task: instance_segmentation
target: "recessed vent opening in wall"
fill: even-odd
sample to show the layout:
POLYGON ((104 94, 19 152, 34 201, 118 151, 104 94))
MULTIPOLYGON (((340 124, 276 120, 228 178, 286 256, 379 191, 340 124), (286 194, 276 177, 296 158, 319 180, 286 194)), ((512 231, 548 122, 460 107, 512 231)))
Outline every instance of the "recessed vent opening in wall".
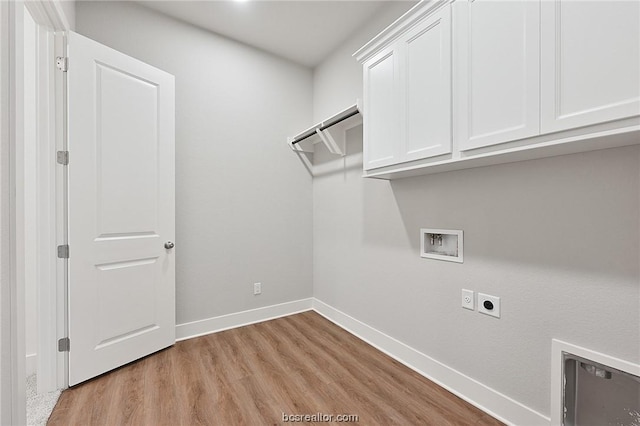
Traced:
POLYGON ((459 230, 435 229, 421 229, 421 257, 439 260, 451 261, 461 263, 463 262, 463 231, 459 230))
POLYGON ((597 426, 604 425, 627 426, 635 426, 640 425, 640 377, 563 351, 564 383, 563 403, 564 411, 564 426, 597 426))
POLYGON ((552 338, 551 389, 551 424, 569 426, 640 426, 640 365, 635 357, 629 361, 552 338))

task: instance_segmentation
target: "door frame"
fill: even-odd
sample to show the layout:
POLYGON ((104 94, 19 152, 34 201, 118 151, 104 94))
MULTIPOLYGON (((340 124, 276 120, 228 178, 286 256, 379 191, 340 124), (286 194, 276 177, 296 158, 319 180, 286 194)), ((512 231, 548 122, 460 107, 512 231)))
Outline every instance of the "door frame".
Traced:
POLYGON ((66 335, 66 262, 57 259, 55 245, 66 243, 65 177, 61 167, 55 167, 49 155, 64 146, 65 137, 64 90, 64 78, 49 61, 64 47, 63 33, 70 28, 59 1, 33 0, 27 2, 13 0, 0 3, 0 251, 0 384, 0 424, 26 424, 25 317, 24 287, 19 284, 20 269, 18 252, 20 233, 16 231, 16 217, 21 214, 16 191, 20 186, 18 171, 24 168, 16 149, 22 140, 24 121, 23 100, 24 96, 23 77, 23 20, 26 7, 38 26, 38 86, 37 98, 38 118, 38 196, 39 212, 37 224, 38 230, 38 276, 42 278, 38 284, 39 335, 38 346, 39 392, 67 387, 66 353, 57 353, 56 340, 66 335))
POLYGON ((17 285, 16 232, 16 148, 23 134, 23 15, 24 7, 21 0, 0 3, 0 202, 0 361, 0 424, 26 424, 25 398, 26 394, 24 332, 24 289, 17 285))
POLYGON ((64 34, 70 27, 58 1, 30 0, 24 4, 37 25, 37 69, 38 91, 36 95, 37 113, 37 209, 37 285, 38 333, 37 352, 38 392, 48 392, 67 387, 67 352, 57 352, 57 339, 67 336, 66 311, 66 260, 57 258, 57 245, 66 244, 66 170, 53 161, 57 151, 66 150, 65 74, 56 69, 53 59, 57 56, 65 56, 64 34))

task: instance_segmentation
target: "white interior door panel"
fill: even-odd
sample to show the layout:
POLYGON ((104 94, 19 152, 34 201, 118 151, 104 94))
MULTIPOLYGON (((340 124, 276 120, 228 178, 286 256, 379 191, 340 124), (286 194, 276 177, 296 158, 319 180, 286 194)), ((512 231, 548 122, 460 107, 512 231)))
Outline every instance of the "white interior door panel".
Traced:
POLYGON ((175 239, 174 206, 174 76, 77 34, 70 32, 68 42, 69 68, 67 74, 68 99, 69 183, 68 187, 69 251, 69 384, 74 385, 175 343, 175 249, 165 249, 164 243, 175 239))

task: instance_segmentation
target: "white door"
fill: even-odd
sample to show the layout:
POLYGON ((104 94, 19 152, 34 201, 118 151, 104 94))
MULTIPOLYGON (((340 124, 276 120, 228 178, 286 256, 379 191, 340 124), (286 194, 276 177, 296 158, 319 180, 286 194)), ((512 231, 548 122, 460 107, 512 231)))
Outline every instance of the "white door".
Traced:
POLYGON ((455 45, 454 66, 455 73, 454 96, 456 106, 455 117, 455 136, 459 149, 463 151, 539 135, 539 80, 540 54, 539 1, 524 0, 510 1, 480 0, 468 0, 454 3, 454 41, 455 45))
POLYGON ((541 6, 542 90, 541 95, 542 131, 546 133, 640 115, 640 1, 577 1, 555 0, 543 1, 541 6))
POLYGON ((402 150, 403 161, 410 161, 450 153, 452 144, 451 129, 451 12, 448 4, 429 16, 407 33, 401 41, 403 61, 406 71, 402 76, 405 101, 404 142, 402 150))
POLYGON ((74 385, 175 343, 175 250, 165 248, 165 242, 174 241, 174 76, 75 33, 70 33, 68 41, 69 68, 67 73, 69 166, 68 172, 69 278, 69 384, 74 385))

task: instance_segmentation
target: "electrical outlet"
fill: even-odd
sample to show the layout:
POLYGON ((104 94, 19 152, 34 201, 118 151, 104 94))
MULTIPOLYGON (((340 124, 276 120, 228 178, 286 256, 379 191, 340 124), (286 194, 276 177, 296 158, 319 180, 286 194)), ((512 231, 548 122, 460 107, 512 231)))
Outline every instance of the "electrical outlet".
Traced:
POLYGON ((462 289, 462 307, 466 309, 473 310, 474 310, 475 306, 474 301, 474 291, 470 290, 462 289))
POLYGON ((261 294, 261 283, 254 283, 254 295, 258 295, 261 294))
POLYGON ((500 297, 498 297, 481 293, 478 293, 478 312, 498 318, 500 318, 500 297))

